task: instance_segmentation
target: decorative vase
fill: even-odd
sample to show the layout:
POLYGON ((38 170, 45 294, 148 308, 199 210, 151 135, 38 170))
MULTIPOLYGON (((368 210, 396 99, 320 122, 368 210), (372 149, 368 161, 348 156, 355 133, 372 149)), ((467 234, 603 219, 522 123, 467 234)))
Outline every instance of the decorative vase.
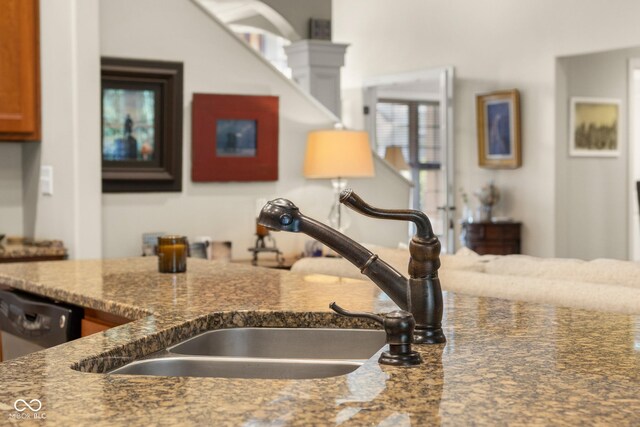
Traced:
POLYGON ((470 223, 474 222, 474 217, 472 208, 467 204, 465 203, 463 207, 462 216, 461 221, 462 219, 462 222, 470 223))
POLYGON ((492 181, 486 185, 474 193, 474 194, 479 200, 481 204, 477 211, 477 220, 481 222, 490 222, 492 218, 492 207, 497 203, 500 198, 500 194, 498 190, 494 185, 492 181))
POLYGON ((481 222, 490 222, 492 217, 492 205, 481 205, 478 209, 478 221, 481 222))

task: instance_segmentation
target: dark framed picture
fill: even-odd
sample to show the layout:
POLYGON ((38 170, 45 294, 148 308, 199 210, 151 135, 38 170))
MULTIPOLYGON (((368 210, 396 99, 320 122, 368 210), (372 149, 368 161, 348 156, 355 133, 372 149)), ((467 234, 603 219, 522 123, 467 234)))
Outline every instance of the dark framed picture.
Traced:
POLYGON ((612 157, 619 156, 619 144, 618 140, 620 121, 620 100, 616 99, 577 97, 572 97, 571 101, 570 118, 570 147, 569 152, 570 156, 599 157, 612 157))
POLYGON ((194 94, 192 106, 192 178, 194 182, 263 181, 274 181, 278 179, 278 120, 279 98, 274 96, 194 94))
POLYGON ((508 90, 476 95, 477 131, 479 163, 481 167, 501 169, 518 168, 522 163, 520 121, 520 105, 519 92, 515 90, 508 90))
POLYGON ((101 63, 102 172, 103 192, 124 192, 181 191, 182 185, 182 132, 183 64, 175 62, 138 60, 115 58, 102 58, 101 63))

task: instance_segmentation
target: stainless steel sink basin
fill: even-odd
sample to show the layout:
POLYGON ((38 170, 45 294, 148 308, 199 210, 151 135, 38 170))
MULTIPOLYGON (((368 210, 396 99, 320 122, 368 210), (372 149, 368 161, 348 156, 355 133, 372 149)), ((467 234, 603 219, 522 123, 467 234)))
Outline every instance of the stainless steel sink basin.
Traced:
POLYGON ((363 361, 342 361, 278 359, 238 358, 225 358, 178 356, 143 360, 134 362, 110 372, 115 374, 197 377, 237 378, 266 379, 300 379, 323 378, 348 374, 362 365, 363 361))
POLYGON ((377 330, 313 328, 236 328, 209 331, 187 340, 168 349, 171 354, 241 357, 314 359, 342 360, 367 359, 374 355, 385 343, 385 332, 377 330))
POLYGON ((344 375, 355 370, 382 348, 385 344, 385 333, 380 330, 311 328, 235 328, 210 331, 199 335, 168 348, 143 360, 136 361, 110 372, 114 374, 202 377, 271 379, 299 379, 320 378, 344 375))

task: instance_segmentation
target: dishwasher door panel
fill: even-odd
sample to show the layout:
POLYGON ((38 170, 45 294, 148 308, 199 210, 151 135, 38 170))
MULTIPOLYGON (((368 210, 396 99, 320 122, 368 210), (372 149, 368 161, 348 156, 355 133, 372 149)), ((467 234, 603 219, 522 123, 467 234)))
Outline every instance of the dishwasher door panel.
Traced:
POLYGON ((57 302, 15 290, 0 290, 0 330, 2 334, 3 361, 79 338, 80 334, 80 322, 82 318, 83 310, 77 307, 57 302))

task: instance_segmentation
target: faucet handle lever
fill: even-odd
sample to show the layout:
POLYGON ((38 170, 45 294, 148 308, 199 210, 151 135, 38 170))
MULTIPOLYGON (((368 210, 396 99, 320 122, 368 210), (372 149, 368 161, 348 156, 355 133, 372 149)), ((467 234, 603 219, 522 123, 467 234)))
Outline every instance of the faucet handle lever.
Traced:
POLYGON ((367 216, 379 219, 384 219, 408 221, 413 222, 416 226, 416 236, 422 239, 430 239, 434 238, 434 234, 432 228, 429 218, 421 211, 410 209, 383 209, 371 206, 367 203, 351 189, 347 188, 340 193, 340 202, 344 204, 355 211, 367 216))
POLYGON ((337 313, 346 317, 367 318, 375 321, 383 326, 386 333, 386 342, 389 346, 389 351, 384 351, 379 358, 379 363, 394 366, 413 366, 422 363, 422 359, 419 353, 412 350, 413 334, 415 326, 415 321, 413 315, 409 312, 402 310, 393 311, 380 316, 372 313, 348 311, 339 306, 334 301, 328 306, 337 313))

